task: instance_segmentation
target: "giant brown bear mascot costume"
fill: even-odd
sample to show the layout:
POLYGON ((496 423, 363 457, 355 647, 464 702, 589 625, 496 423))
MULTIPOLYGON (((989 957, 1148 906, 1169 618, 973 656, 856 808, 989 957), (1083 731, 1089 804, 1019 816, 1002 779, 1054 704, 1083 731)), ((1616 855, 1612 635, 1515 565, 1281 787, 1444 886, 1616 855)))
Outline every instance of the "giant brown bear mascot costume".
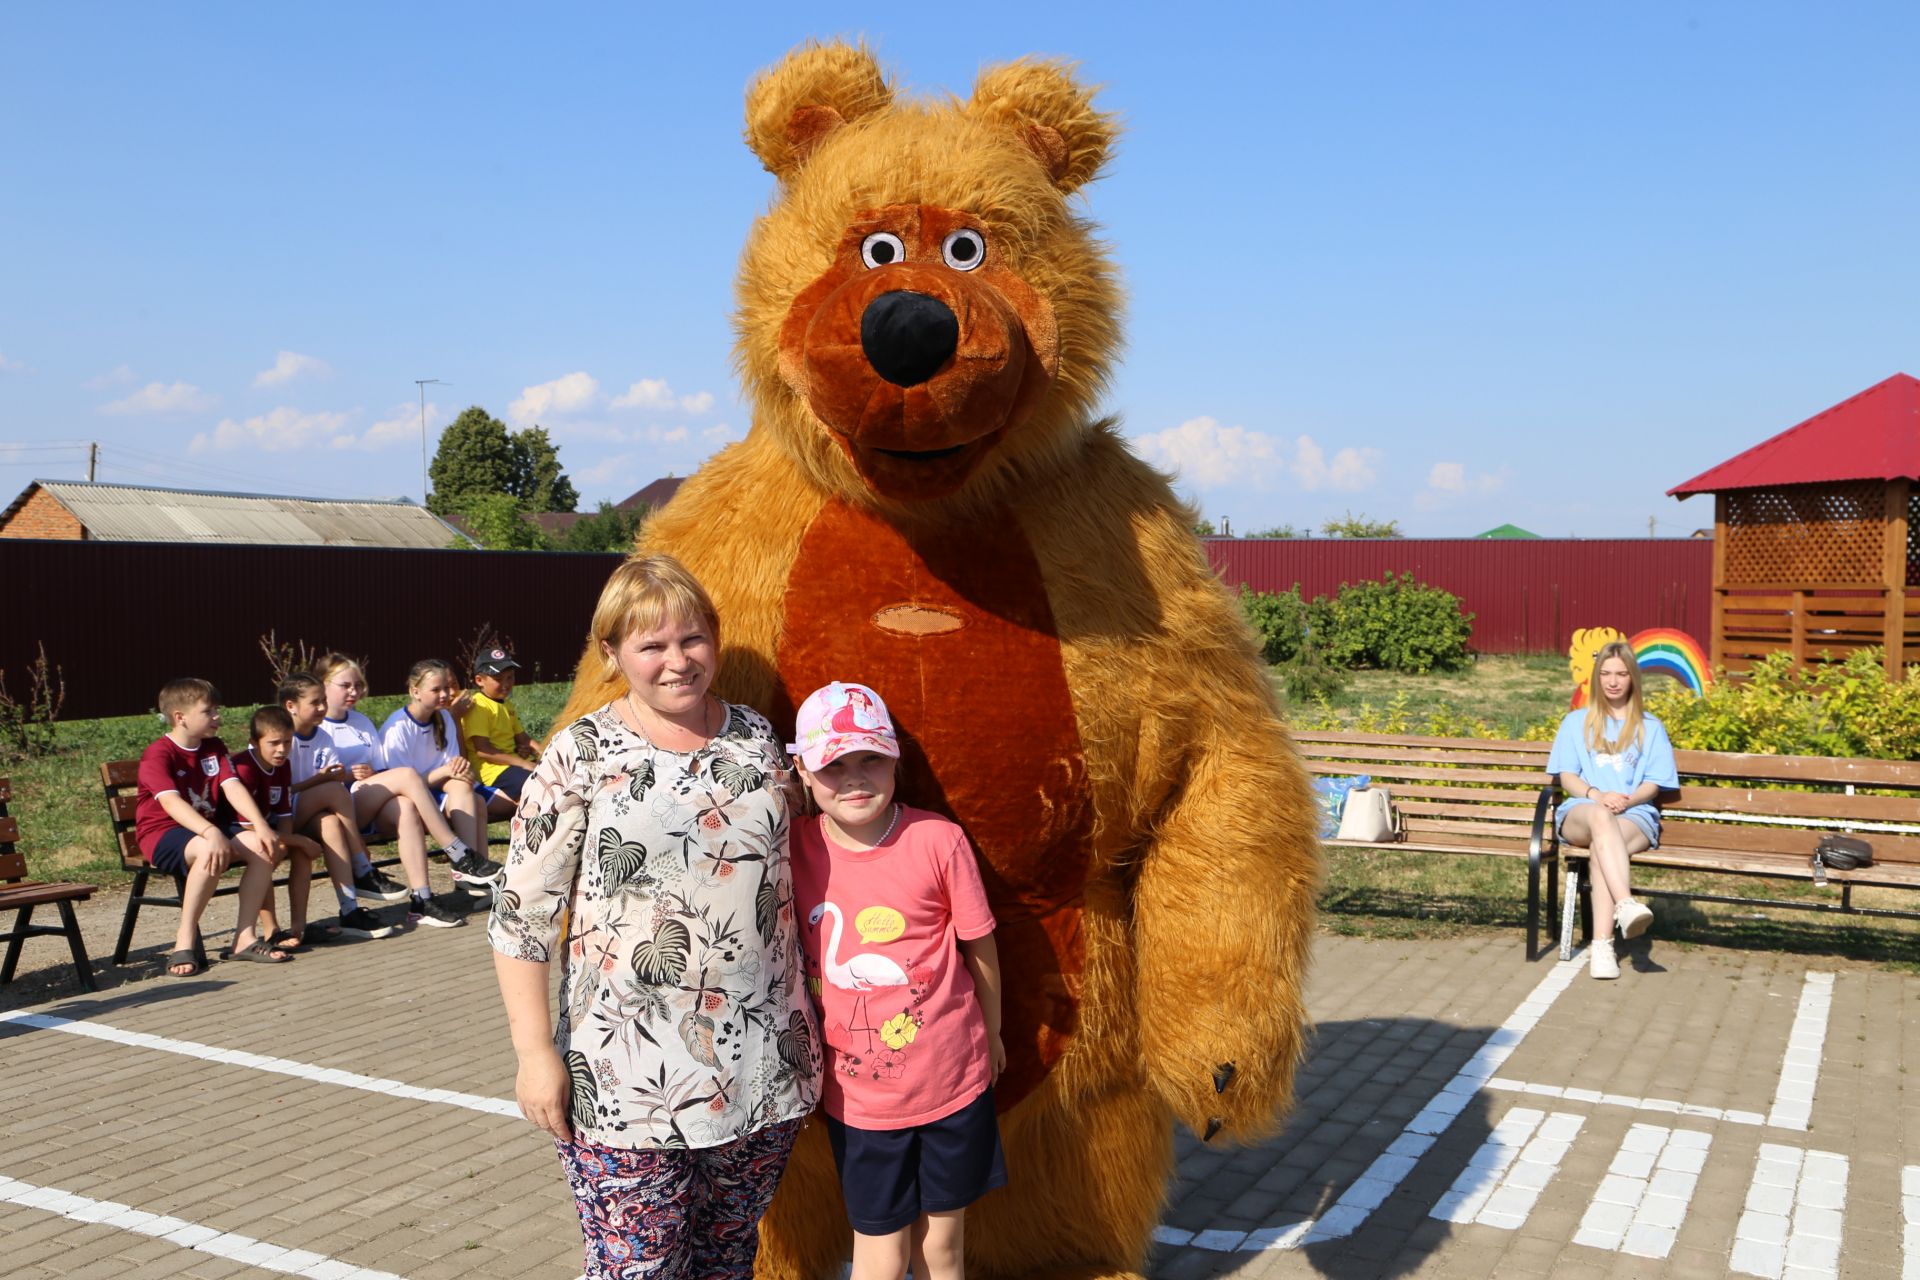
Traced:
MULTIPOLYGON (((1008 1067, 996 1090, 1011 1183, 969 1210, 968 1264, 983 1275, 1125 1276, 1141 1268, 1170 1173, 1173 1119, 1205 1137, 1247 1138, 1270 1130, 1285 1109, 1303 1036, 1303 996, 1318 860, 1310 795, 1237 606, 1207 569, 1186 509, 1095 410, 1119 343, 1120 288, 1093 226, 1069 202, 1108 160, 1117 127, 1063 65, 1025 61, 986 70, 968 102, 900 100, 867 50, 834 44, 800 48, 749 88, 746 139, 780 186, 744 250, 737 288, 737 359, 753 409, 749 436, 709 461, 645 527, 639 549, 678 556, 710 590, 724 625, 717 690, 791 728, 795 702, 832 678, 870 683, 885 696, 903 736, 900 797, 954 817, 975 842, 999 929, 1008 1067)), ((851 1241, 822 1129, 804 1133, 763 1229, 761 1276, 799 1279, 836 1275, 851 1241)), ((589 646, 561 723, 616 696, 619 678, 589 646)))

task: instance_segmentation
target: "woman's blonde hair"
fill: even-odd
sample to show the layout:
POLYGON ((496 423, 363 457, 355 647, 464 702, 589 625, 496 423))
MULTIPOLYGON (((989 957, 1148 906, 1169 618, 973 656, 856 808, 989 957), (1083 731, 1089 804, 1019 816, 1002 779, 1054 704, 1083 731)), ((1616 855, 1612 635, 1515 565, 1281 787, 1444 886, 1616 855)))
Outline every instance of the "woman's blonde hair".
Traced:
POLYGON ((712 601, 698 581, 678 560, 664 554, 632 557, 613 572, 600 597, 591 620, 591 639, 614 649, 633 633, 655 630, 671 619, 696 623, 705 629, 717 655, 721 642, 720 622, 712 601))
POLYGON ((1642 684, 1636 656, 1630 644, 1623 641, 1613 641, 1602 646, 1595 656, 1588 691, 1585 737, 1590 748, 1595 752, 1618 753, 1629 743, 1641 743, 1644 722, 1642 684), (1630 682, 1625 716, 1619 739, 1611 740, 1606 737, 1607 705, 1601 686, 1601 669, 1606 660, 1618 658, 1625 664, 1630 682))

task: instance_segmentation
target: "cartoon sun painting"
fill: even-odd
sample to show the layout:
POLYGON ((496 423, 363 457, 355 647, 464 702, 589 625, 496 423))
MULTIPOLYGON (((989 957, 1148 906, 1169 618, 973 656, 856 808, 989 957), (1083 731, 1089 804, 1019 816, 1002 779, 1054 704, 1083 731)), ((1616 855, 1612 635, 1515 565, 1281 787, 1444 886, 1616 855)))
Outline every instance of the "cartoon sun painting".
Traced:
POLYGON ((1572 678, 1573 692, 1571 706, 1576 709, 1584 705, 1595 661, 1601 648, 1610 643, 1627 639, 1624 634, 1611 627, 1579 628, 1573 634, 1569 650, 1569 668, 1572 678))

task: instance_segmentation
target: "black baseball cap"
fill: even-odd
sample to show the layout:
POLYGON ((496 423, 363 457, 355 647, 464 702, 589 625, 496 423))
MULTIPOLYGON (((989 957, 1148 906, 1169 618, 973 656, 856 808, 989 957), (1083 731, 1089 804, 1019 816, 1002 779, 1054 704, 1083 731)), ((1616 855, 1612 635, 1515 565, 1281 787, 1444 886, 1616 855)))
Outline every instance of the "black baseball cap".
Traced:
POLYGON ((518 668, 519 664, 503 649, 495 647, 485 652, 475 661, 474 670, 476 674, 497 674, 505 670, 518 668))

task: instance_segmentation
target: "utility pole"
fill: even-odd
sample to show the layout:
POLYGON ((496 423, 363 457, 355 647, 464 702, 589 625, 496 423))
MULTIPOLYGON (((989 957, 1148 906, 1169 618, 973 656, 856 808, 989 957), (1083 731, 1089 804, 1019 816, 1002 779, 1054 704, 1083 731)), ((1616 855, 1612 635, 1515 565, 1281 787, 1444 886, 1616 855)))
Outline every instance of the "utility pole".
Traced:
POLYGON ((95 482, 99 446, 98 442, 89 442, 87 481, 90 485, 95 482))
POLYGON ((1655 529, 1656 523, 1656 517, 1650 516, 1648 521, 1649 533, 1649 538, 1652 539, 1656 537, 1655 529))
POLYGON ((422 507, 426 505, 429 494, 429 474, 424 396, 424 386, 433 384, 448 385, 436 378, 414 380, 419 388, 422 459, 422 507))

